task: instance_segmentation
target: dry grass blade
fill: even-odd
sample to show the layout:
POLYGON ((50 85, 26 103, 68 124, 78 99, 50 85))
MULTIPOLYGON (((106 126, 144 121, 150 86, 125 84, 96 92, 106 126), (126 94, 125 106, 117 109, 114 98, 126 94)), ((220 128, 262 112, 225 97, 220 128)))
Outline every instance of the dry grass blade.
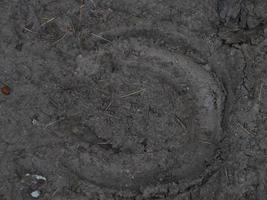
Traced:
POLYGON ((249 135, 256 135, 256 134, 250 131, 241 124, 239 123, 236 124, 243 130, 243 131, 249 135))
POLYGON ((110 102, 106 108, 105 107, 105 111, 107 111, 109 109, 112 104, 111 100, 110 102))
POLYGON ((42 24, 41 23, 41 27, 44 26, 49 23, 55 20, 57 18, 55 17, 52 18, 48 20, 42 24))
POLYGON ((143 89, 136 91, 122 96, 121 97, 121 98, 125 98, 131 96, 141 93, 145 91, 145 89, 143 89))
POLYGON ((25 27, 23 29, 29 32, 37 34, 37 32, 31 30, 25 27))
POLYGON ((93 36, 99 38, 110 43, 111 43, 113 42, 99 35, 97 35, 93 33, 90 34, 93 36))
POLYGON ((85 5, 85 4, 84 0, 81 0, 80 3, 80 9, 79 22, 79 27, 81 27, 82 18, 83 14, 83 9, 85 5))
POLYGON ((64 33, 64 35, 60 38, 54 42, 53 42, 52 46, 56 45, 58 43, 64 39, 66 37, 67 33, 68 32, 64 33))
POLYGON ((201 143, 212 145, 213 144, 205 140, 200 140, 201 143))
POLYGON ((66 118, 62 118, 57 120, 56 120, 47 124, 46 124, 44 128, 46 129, 50 127, 59 122, 60 122, 66 118))
POLYGON ((265 85, 265 83, 261 83, 259 91, 258 100, 260 103, 261 101, 262 95, 262 91, 265 85))
POLYGON ((182 120, 176 115, 175 114, 175 119, 178 124, 184 129, 186 129, 186 127, 182 120))

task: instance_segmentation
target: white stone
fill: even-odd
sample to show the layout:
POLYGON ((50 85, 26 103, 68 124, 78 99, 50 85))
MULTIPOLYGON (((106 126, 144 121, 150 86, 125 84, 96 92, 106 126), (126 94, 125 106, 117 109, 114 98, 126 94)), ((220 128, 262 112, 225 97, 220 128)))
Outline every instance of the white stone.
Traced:
POLYGON ((31 192, 31 196, 34 198, 38 198, 40 195, 40 191, 36 190, 36 191, 31 192))
POLYGON ((33 175, 34 178, 38 180, 42 180, 46 181, 47 179, 44 177, 40 175, 33 175))

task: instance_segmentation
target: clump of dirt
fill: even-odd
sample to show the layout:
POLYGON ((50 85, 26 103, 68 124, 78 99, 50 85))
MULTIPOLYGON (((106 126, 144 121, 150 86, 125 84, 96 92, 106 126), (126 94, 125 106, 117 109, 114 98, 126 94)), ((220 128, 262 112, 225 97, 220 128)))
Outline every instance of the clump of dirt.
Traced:
POLYGON ((0 3, 0 53, 0 77, 2 92, 0 99, 0 198, 5 200, 48 199, 97 199, 101 200, 112 199, 167 199, 171 200, 182 199, 266 199, 266 152, 267 146, 265 133, 266 101, 266 15, 265 11, 267 4, 263 1, 229 1, 225 0, 185 1, 124 0, 40 1, 12 0, 4 1, 0 3))

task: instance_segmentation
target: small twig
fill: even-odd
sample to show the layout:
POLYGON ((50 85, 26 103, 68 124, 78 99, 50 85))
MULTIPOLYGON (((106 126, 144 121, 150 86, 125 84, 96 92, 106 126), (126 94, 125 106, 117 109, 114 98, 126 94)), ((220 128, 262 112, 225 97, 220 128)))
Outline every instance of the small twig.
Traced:
POLYGON ((186 129, 186 127, 182 120, 176 115, 175 114, 175 118, 179 125, 184 129, 186 129))
POLYGON ((203 143, 211 145, 213 144, 209 142, 204 140, 200 140, 201 143, 203 143))
POLYGON ((145 91, 145 89, 143 89, 136 91, 122 96, 120 97, 123 98, 124 98, 138 94, 145 91))
POLYGON ((79 26, 80 28, 83 14, 83 9, 85 5, 84 4, 84 0, 81 0, 80 3, 80 11, 79 22, 79 26))
POLYGON ((105 109, 106 112, 110 107, 112 105, 112 101, 110 101, 110 102, 106 108, 105 109))
POLYGON ((238 122, 237 125, 245 132, 249 135, 255 135, 257 134, 253 133, 247 129, 242 125, 238 122))
POLYGON ((97 145, 103 145, 110 144, 110 142, 101 142, 97 143, 97 145))
POLYGON ((101 36, 97 35, 93 33, 90 34, 93 35, 93 36, 101 39, 110 43, 112 43, 112 41, 105 38, 101 36))
POLYGON ((224 166, 225 173, 226 179, 227 177, 227 181, 229 184, 229 178, 228 173, 226 168, 224 166))
POLYGON ((59 190, 59 188, 57 188, 52 194, 51 196, 54 197, 57 193, 59 190))
POLYGON ((73 21, 69 22, 71 23, 72 30, 75 35, 76 32, 75 27, 73 23, 73 21))
POLYGON ((55 20, 57 18, 55 17, 52 18, 48 20, 42 24, 41 23, 41 27, 44 26, 49 23, 55 20))
POLYGON ((103 114, 109 117, 114 118, 120 120, 120 118, 110 114, 106 113, 103 114))
POLYGON ((45 125, 45 129, 46 129, 51 126, 65 119, 66 118, 63 118, 56 120, 45 125))
POLYGON ((68 32, 67 32, 65 33, 64 34, 64 35, 53 43, 52 46, 56 45, 58 43, 65 38, 68 32))
POLYGON ((23 27, 23 29, 29 32, 37 34, 37 32, 31 30, 25 27, 23 27))

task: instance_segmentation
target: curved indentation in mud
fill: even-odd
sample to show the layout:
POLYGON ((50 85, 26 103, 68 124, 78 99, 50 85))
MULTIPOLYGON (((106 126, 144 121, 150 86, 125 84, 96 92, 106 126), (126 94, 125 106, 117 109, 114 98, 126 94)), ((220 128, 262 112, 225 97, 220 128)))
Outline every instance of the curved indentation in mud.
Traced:
POLYGON ((198 63, 206 63, 205 57, 201 54, 206 53, 206 55, 209 51, 207 45, 204 41, 200 39, 194 34, 187 30, 184 26, 179 29, 174 28, 168 25, 162 26, 154 26, 149 23, 143 23, 132 27, 122 27, 110 30, 102 33, 101 36, 104 38, 101 38, 94 34, 88 39, 88 35, 85 36, 87 39, 84 39, 82 43, 85 49, 91 50, 93 48, 97 48, 99 44, 109 43, 110 41, 119 40, 119 41, 126 40, 129 38, 135 38, 139 39, 142 38, 146 38, 145 43, 148 44, 152 44, 156 45, 161 48, 164 48, 170 52, 178 52, 185 55, 190 55, 191 59, 198 63), (198 51, 199 47, 201 47, 201 51, 198 51), (188 36, 190 36, 191 39, 188 39, 188 36))
MULTIPOLYGON (((79 155, 70 155, 71 159, 63 163, 70 169, 94 184, 119 189, 134 189, 145 186, 160 183, 166 183, 183 179, 192 179, 202 174, 206 164, 212 158, 217 143, 220 138, 221 129, 220 125, 223 99, 221 89, 210 73, 194 62, 194 59, 169 50, 171 41, 181 41, 181 37, 170 35, 153 34, 149 31, 140 29, 123 29, 103 33, 100 38, 94 41, 95 45, 87 48, 88 54, 79 57, 84 60, 78 63, 77 79, 80 80, 75 91, 79 95, 79 99, 74 100, 72 96, 66 93, 72 105, 78 109, 84 108, 84 113, 78 115, 62 121, 59 126, 60 130, 70 134, 85 145, 79 155), (161 46, 156 42, 157 38, 162 41, 161 46), (87 70, 93 65, 93 71, 87 70)), ((152 33, 158 33, 154 29, 152 33)))

